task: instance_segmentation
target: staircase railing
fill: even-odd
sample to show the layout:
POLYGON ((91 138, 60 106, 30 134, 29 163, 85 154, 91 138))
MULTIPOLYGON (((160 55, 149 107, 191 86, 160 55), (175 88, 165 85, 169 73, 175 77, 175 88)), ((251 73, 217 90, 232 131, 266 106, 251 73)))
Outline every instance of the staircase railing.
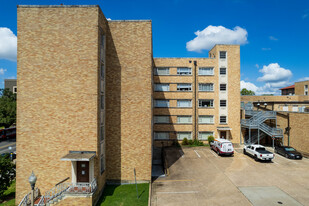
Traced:
MULTIPOLYGON (((30 205, 32 200, 31 197, 31 192, 27 194, 26 194, 22 200, 19 204, 18 206, 26 206, 30 205)), ((40 190, 37 188, 35 188, 34 191, 34 201, 40 194, 40 190)))

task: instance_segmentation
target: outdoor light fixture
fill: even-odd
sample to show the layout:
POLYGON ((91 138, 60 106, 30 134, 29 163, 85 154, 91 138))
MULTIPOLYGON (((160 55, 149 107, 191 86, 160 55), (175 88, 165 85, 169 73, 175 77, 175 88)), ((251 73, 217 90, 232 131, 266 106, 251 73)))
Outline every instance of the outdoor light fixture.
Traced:
POLYGON ((28 180, 31 186, 32 192, 31 196, 32 196, 31 202, 31 206, 34 206, 34 191, 35 185, 37 178, 33 172, 32 170, 32 173, 29 178, 28 180))
POLYGON ((264 103, 264 106, 267 106, 267 103, 264 103))
POLYGON ((257 106, 260 106, 260 103, 257 103, 257 106))

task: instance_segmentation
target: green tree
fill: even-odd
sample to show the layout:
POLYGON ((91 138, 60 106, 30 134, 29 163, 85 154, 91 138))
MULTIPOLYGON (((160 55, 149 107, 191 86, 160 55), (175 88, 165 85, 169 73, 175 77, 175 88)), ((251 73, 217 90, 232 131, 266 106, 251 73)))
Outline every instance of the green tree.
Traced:
POLYGON ((241 95, 252 95, 250 96, 255 95, 255 92, 250 90, 248 90, 245 88, 244 87, 241 91, 241 95))
POLYGON ((9 155, 3 156, 1 154, 0 159, 0 199, 3 200, 3 194, 11 184, 12 182, 15 178, 16 173, 15 168, 15 166, 11 161, 9 157, 9 155))
POLYGON ((8 89, 0 89, 0 126, 3 127, 7 128, 13 124, 14 123, 16 123, 16 94, 14 94, 8 89))

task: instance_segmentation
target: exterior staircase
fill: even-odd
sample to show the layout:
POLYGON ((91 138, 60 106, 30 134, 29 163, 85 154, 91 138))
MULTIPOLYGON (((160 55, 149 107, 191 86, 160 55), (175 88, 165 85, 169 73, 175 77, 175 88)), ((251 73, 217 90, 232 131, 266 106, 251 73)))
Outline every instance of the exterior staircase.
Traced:
POLYGON ((251 129, 257 129, 261 131, 260 136, 257 134, 251 136, 251 133, 247 142, 245 143, 248 143, 253 144, 266 137, 267 136, 269 136, 273 138, 283 138, 283 131, 281 128, 273 127, 270 126, 265 123, 266 120, 276 119, 277 116, 275 111, 261 111, 253 110, 253 108, 252 104, 248 103, 249 104, 244 105, 243 109, 245 109, 245 113, 246 117, 250 117, 251 118, 241 120, 241 127, 249 129, 249 133, 251 132, 251 129))

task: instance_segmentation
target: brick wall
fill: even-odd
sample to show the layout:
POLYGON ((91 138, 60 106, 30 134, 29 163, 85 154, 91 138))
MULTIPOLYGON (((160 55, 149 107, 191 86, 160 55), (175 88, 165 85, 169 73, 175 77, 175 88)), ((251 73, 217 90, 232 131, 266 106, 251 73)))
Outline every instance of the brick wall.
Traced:
POLYGON ((109 21, 109 29, 107 39, 107 58, 106 97, 107 121, 106 125, 107 179, 111 181, 130 181, 134 180, 134 176, 133 169, 136 168, 137 176, 137 180, 151 180, 152 123, 152 72, 152 30, 151 21, 109 21))
MULTIPOLYGON (((80 151, 95 151, 98 155, 98 110, 98 7, 71 8, 67 7, 50 8, 19 7, 17 11, 18 19, 18 56, 17 65, 18 87, 17 118, 17 161, 16 204, 30 189, 28 178, 33 170, 38 179, 36 185, 40 188, 42 193, 50 189, 57 183, 67 177, 71 177, 71 163, 59 160, 71 150, 80 151)), ((99 157, 95 157, 95 175, 98 174, 99 157)))

